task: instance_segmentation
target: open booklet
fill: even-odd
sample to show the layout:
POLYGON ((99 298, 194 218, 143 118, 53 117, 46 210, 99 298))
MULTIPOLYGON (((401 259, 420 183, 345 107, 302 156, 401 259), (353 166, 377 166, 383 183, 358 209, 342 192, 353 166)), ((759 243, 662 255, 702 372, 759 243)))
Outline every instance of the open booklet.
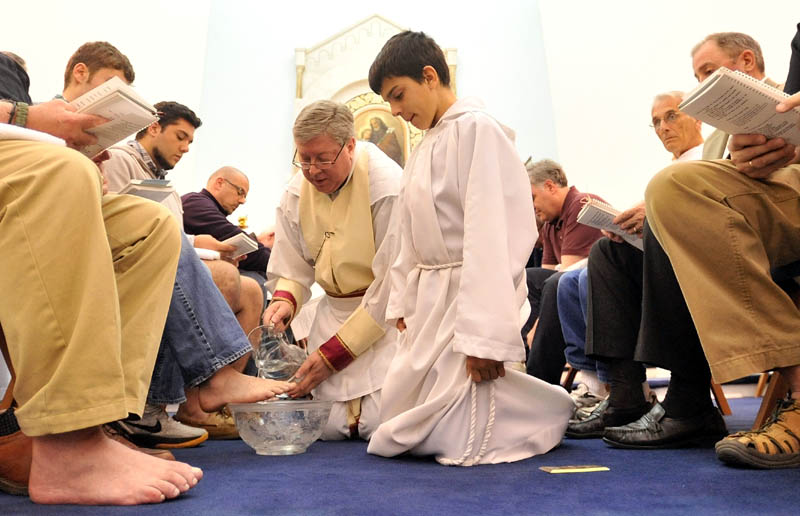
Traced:
POLYGON ((577 217, 577 222, 613 233, 619 236, 627 242, 640 250, 643 250, 643 241, 641 237, 637 235, 632 235, 628 233, 619 226, 611 221, 621 212, 608 204, 593 198, 588 198, 577 217))
POLYGON ((800 144, 800 108, 795 108, 785 113, 777 113, 775 109, 776 105, 790 96, 786 93, 739 71, 734 71, 721 67, 708 77, 693 90, 688 93, 679 107, 681 111, 718 129, 730 134, 762 134, 770 138, 781 137, 788 143, 796 145, 800 144))
POLYGON ((232 245, 236 247, 236 250, 232 252, 231 257, 233 259, 257 250, 258 246, 257 242, 244 233, 239 233, 223 241, 221 243, 232 245))
POLYGON ((133 179, 117 193, 124 194, 134 195, 149 199, 157 202, 161 202, 169 196, 174 190, 169 180, 157 179, 133 179))
POLYGON ((127 84, 116 76, 69 103, 76 108, 77 112, 96 115, 106 118, 108 122, 88 130, 98 138, 98 143, 79 149, 85 156, 92 157, 118 142, 127 138, 157 120, 156 111, 154 107, 141 97, 127 84))

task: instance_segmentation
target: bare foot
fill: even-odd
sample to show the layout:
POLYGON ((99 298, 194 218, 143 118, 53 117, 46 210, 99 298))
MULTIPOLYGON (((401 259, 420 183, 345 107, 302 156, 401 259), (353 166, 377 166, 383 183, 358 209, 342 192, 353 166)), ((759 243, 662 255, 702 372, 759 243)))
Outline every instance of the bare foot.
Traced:
POLYGON ((269 399, 288 390, 291 384, 285 382, 265 379, 254 377, 240 373, 230 366, 226 366, 219 370, 205 382, 199 386, 199 398, 201 409, 209 413, 221 409, 226 403, 243 403, 256 402, 269 399))
POLYGON ((126 447, 106 437, 98 426, 82 430, 33 438, 32 462, 29 483, 29 493, 32 501, 42 504, 127 505, 161 502, 168 498, 174 498, 193 487, 203 476, 202 470, 181 462, 169 461, 153 457, 126 447))

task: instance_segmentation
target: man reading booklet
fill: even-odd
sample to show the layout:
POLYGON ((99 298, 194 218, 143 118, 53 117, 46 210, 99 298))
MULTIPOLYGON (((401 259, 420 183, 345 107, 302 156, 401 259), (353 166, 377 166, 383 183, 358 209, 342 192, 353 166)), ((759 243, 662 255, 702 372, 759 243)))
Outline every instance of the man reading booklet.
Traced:
POLYGON ((792 144, 800 144, 800 130, 796 123, 800 110, 795 108, 783 113, 776 112, 775 107, 781 102, 788 98, 787 94, 780 90, 739 71, 732 71, 725 67, 720 67, 697 87, 689 93, 679 107, 681 111, 730 134, 762 134, 770 138, 779 137, 792 144))
POLYGON ((157 120, 155 108, 142 98, 127 84, 116 75, 73 101, 70 103, 77 108, 77 112, 91 114, 107 118, 108 122, 87 131, 98 137, 97 142, 82 149, 82 153, 89 157, 93 157, 112 145, 128 137, 157 120))

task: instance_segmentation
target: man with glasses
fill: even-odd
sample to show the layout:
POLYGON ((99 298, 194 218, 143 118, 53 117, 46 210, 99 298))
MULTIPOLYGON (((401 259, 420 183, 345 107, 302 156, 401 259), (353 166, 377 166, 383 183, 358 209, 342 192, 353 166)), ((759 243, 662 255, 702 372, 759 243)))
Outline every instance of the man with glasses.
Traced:
POLYGON ((302 110, 295 121, 293 132, 296 148, 292 163, 303 172, 291 180, 278 208, 275 243, 267 272, 269 289, 275 293, 262 319, 282 331, 310 298, 312 284, 317 283, 326 293, 317 306, 308 340, 310 356, 296 374, 298 381, 288 393, 295 398, 312 392, 315 398, 335 401, 323 439, 369 438, 379 423, 380 393, 386 371, 395 351, 396 329, 387 327, 384 316, 387 290, 382 281, 393 257, 389 224, 393 207, 400 188, 401 168, 373 144, 355 140, 353 115, 346 106, 330 101, 317 101, 302 110))
MULTIPOLYGON (((182 196, 184 227, 188 234, 208 234, 221 241, 244 232, 240 227, 230 222, 227 217, 246 201, 249 190, 249 181, 246 175, 238 169, 226 166, 214 172, 209 178, 205 188, 198 192, 189 193, 182 196)), ((238 264, 239 271, 263 284, 266 278, 266 272, 274 236, 274 231, 266 231, 256 237, 252 235, 258 244, 258 249, 244 257, 238 264)))
POLYGON ((702 159, 703 145, 703 137, 701 133, 701 122, 679 111, 678 107, 683 98, 683 92, 677 91, 664 93, 656 96, 651 109, 652 122, 651 126, 655 131, 667 151, 671 153, 675 161, 682 161, 702 159))

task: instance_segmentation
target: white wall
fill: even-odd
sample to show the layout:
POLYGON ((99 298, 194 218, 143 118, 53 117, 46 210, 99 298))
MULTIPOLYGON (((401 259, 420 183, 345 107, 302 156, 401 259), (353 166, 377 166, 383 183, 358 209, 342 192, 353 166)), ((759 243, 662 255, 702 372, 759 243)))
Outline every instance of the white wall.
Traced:
MULTIPOLYGON (((117 0, 83 0, 75 2, 64 2, 56 0, 25 0, 25 18, 12 23, 13 16, 3 16, 3 26, 0 32, 0 49, 13 51, 26 59, 31 80, 31 96, 35 102, 48 100, 63 90, 63 75, 67 62, 74 51, 84 42, 101 40, 111 42, 131 60, 136 73, 135 88, 152 103, 163 100, 176 100, 191 106, 199 106, 202 92, 210 0, 173 0, 168 2, 155 0, 139 0, 134 4, 117 0)), ((181 179, 190 179, 196 160, 195 153, 189 152, 177 166, 172 176, 179 188, 183 188, 181 179)), ((195 147, 203 146, 202 133, 198 132, 195 147)))
POLYGON ((442 46, 458 48, 458 96, 480 96, 499 120, 517 131, 517 145, 520 155, 554 153, 556 148, 547 82, 540 79, 546 74, 536 3, 531 1, 499 0, 488 10, 463 3, 455 15, 451 3, 420 0, 376 4, 352 1, 335 2, 309 1, 303 2, 213 1, 211 8, 203 101, 199 111, 206 124, 199 132, 214 143, 197 149, 199 165, 196 188, 201 187, 210 173, 221 165, 232 165, 240 168, 251 177, 251 193, 248 203, 238 210, 247 213, 252 228, 263 227, 274 219, 274 211, 289 175, 293 146, 291 138, 295 87, 294 48, 311 48, 349 26, 376 13, 402 26, 427 32, 442 46))
POLYGON ((688 90, 697 85, 692 73, 690 51, 694 45, 711 32, 734 31, 747 33, 759 41, 765 56, 767 76, 784 83, 788 69, 790 44, 800 18, 797 0, 775 0, 758 4, 750 0, 649 2, 615 0, 606 2, 539 0, 548 66, 548 77, 555 116, 558 157, 571 181, 584 191, 596 193, 623 208, 641 199, 649 178, 667 164, 671 158, 649 125, 652 100, 656 93, 672 90, 688 90))
POLYGON ((789 44, 798 20, 797 0, 773 0, 760 12, 747 0, 705 2, 674 0, 668 4, 636 1, 498 0, 487 4, 438 2, 423 0, 376 4, 350 0, 337 1, 273 2, 254 0, 140 0, 133 9, 130 2, 90 0, 68 4, 53 0, 27 0, 27 13, 48 13, 32 23, 4 23, 0 48, 17 52, 29 61, 33 99, 46 100, 61 89, 64 66, 74 49, 87 40, 109 40, 129 56, 137 72, 136 87, 148 100, 177 100, 195 109, 204 121, 191 150, 170 175, 180 192, 201 189, 208 175, 220 165, 237 165, 252 177, 251 198, 243 208, 255 230, 270 224, 289 169, 295 76, 293 59, 295 47, 310 47, 375 12, 410 29, 427 31, 444 47, 458 48, 458 94, 482 97, 494 115, 516 131, 519 156, 561 160, 571 181, 583 190, 592 191, 621 206, 640 200, 648 178, 670 160, 648 123, 652 96, 664 90, 688 89, 693 86, 689 49, 708 32, 731 30, 747 32, 760 41, 765 52, 768 75, 782 82, 788 68, 789 44))

